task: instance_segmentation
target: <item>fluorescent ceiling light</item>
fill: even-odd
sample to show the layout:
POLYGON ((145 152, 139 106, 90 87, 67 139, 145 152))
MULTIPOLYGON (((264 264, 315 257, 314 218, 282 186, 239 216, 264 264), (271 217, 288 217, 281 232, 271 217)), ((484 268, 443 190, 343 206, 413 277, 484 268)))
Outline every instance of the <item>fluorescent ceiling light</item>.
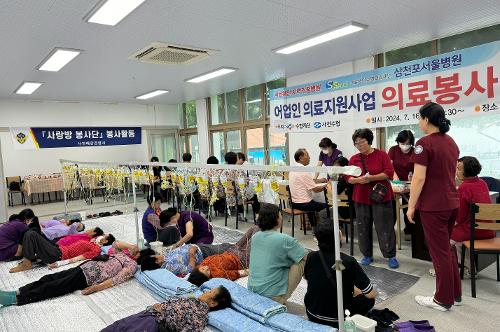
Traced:
POLYGON ((223 67, 207 73, 191 78, 186 80, 186 82, 194 83, 198 83, 214 78, 224 75, 228 74, 237 70, 236 68, 223 67))
POLYGON ((144 100, 152 98, 169 92, 168 90, 156 90, 151 92, 135 97, 137 99, 144 100))
POLYGON ((246 101, 247 104, 256 103, 261 102, 261 99, 256 99, 254 100, 246 101))
POLYGON ((356 32, 366 29, 367 25, 360 24, 360 23, 351 22, 347 24, 336 28, 335 29, 306 39, 274 50, 274 52, 282 54, 291 54, 304 49, 324 43, 356 32))
POLYGON ((107 0, 99 3, 89 15, 88 19, 86 19, 87 22, 100 24, 114 26, 117 24, 140 5, 146 0, 107 0))
POLYGON ((56 72, 60 70, 83 51, 79 50, 55 48, 37 69, 39 70, 56 72))
POLYGON ((42 85, 45 83, 39 82, 23 82, 23 84, 17 89, 15 93, 17 94, 28 95, 32 94, 35 91, 42 85))

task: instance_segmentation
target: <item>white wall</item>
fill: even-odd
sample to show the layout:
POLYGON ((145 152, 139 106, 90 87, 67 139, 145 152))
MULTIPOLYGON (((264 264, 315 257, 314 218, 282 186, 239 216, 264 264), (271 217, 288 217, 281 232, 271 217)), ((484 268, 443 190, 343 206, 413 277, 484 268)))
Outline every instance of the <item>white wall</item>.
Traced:
MULTIPOLYGON (((316 164, 320 150, 318 146, 320 140, 324 137, 328 137, 337 144, 339 149, 343 152, 344 156, 348 158, 357 152, 352 142, 351 138, 353 130, 341 130, 331 131, 322 131, 307 133, 289 133, 289 144, 290 162, 292 166, 295 162, 293 156, 296 150, 300 148, 306 148, 311 156, 311 164, 316 164)), ((355 73, 374 69, 374 61, 373 57, 370 57, 326 68, 305 74, 292 77, 287 77, 287 86, 292 86, 348 75, 355 73)), ((377 145, 375 137, 373 146, 377 145)))
POLYGON ((147 135, 147 129, 171 127, 178 128, 179 124, 177 105, 106 104, 100 103, 29 102, 21 101, 0 101, 0 127, 4 129, 0 134, 0 138, 4 172, 4 176, 24 176, 30 174, 46 174, 60 171, 59 159, 64 159, 94 161, 131 161, 148 160, 149 155, 147 135), (72 127, 85 126, 142 126, 142 144, 138 145, 95 147, 83 147, 29 150, 15 150, 10 136, 9 127, 35 127, 39 126, 55 127, 62 126, 72 127))

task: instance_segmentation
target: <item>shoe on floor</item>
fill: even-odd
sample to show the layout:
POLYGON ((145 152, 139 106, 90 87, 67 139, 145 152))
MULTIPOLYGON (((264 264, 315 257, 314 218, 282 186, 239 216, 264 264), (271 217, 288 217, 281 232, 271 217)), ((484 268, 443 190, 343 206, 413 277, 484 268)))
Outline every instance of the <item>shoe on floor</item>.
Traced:
POLYGON ((373 261, 373 257, 369 257, 365 256, 360 260, 360 264, 366 266, 370 265, 373 261))
POLYGON ((436 277, 436 273, 434 268, 432 268, 428 270, 429 275, 433 277, 436 277))
POLYGON ((404 329, 409 329, 409 332, 414 326, 418 325, 425 326, 430 326, 429 321, 427 320, 423 320, 415 321, 409 320, 411 321, 399 322, 394 324, 394 327, 397 328, 398 331, 402 331, 404 329))
POLYGON ((431 296, 417 296, 419 295, 415 296, 415 301, 420 305, 427 307, 444 312, 448 311, 450 309, 448 308, 435 302, 433 297, 431 296))
POLYGON ((461 297, 457 297, 459 298, 455 298, 454 303, 455 306, 461 306, 463 304, 462 299, 461 297))
POLYGON ((393 257, 388 259, 388 266, 393 269, 395 269, 399 267, 399 263, 396 258, 397 257, 393 257))
POLYGON ((411 241, 411 234, 404 234, 404 240, 407 241, 411 241))
POLYGON ((32 268, 32 263, 30 260, 24 259, 18 265, 13 268, 12 268, 8 271, 11 273, 15 273, 28 270, 32 268))

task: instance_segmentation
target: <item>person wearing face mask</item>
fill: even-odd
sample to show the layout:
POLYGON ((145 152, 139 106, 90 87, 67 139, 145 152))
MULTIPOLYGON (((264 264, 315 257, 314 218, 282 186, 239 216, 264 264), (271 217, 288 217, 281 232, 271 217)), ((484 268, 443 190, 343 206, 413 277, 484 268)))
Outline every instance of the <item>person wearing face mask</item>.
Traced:
MULTIPOLYGON (((393 180, 407 181, 411 181, 410 173, 413 173, 414 164, 410 160, 414 152, 414 147, 415 139, 413 133, 409 130, 404 130, 399 132, 396 139, 398 145, 392 146, 389 150, 388 154, 393 164, 394 172, 393 180)), ((407 209, 406 207, 403 211, 405 227, 404 231, 406 241, 411 241, 412 225, 408 220, 406 215, 407 209)), ((395 216, 397 212, 395 202, 393 205, 393 212, 395 216)))
POLYGON ((413 133, 409 130, 404 130, 400 132, 399 131, 396 141, 399 145, 392 146, 389 150, 388 154, 393 164, 395 172, 393 178, 395 180, 410 181, 409 177, 409 173, 413 171, 413 164, 410 160, 412 154, 413 156, 415 139, 413 133))
MULTIPOLYGON (((319 146, 321 150, 319 156, 317 166, 320 167, 324 165, 327 166, 334 166, 334 161, 342 155, 342 151, 338 150, 336 144, 332 142, 331 138, 325 137, 320 141, 319 146)), ((314 179, 318 179, 319 173, 316 173, 314 179)))

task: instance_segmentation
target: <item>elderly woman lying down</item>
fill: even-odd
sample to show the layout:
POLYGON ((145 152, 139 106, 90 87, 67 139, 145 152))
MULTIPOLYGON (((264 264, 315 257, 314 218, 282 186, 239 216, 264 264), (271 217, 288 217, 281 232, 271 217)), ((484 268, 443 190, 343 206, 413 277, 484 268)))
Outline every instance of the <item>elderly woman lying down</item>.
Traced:
POLYGON ((173 297, 168 299, 164 302, 149 306, 146 310, 134 315, 129 316, 115 322, 100 332, 131 332, 140 331, 148 332, 171 331, 185 331, 194 332, 203 331, 208 323, 208 315, 209 311, 213 311, 229 307, 231 303, 231 295, 225 287, 221 286, 202 294, 197 298, 173 297))
POLYGON ((124 253, 119 252, 114 255, 101 255, 78 266, 67 270, 44 276, 37 281, 33 282, 21 287, 16 291, 6 291, 0 290, 0 304, 4 306, 13 305, 22 305, 40 301, 68 294, 81 289, 83 295, 88 295, 119 284, 133 277, 138 264, 124 253))

